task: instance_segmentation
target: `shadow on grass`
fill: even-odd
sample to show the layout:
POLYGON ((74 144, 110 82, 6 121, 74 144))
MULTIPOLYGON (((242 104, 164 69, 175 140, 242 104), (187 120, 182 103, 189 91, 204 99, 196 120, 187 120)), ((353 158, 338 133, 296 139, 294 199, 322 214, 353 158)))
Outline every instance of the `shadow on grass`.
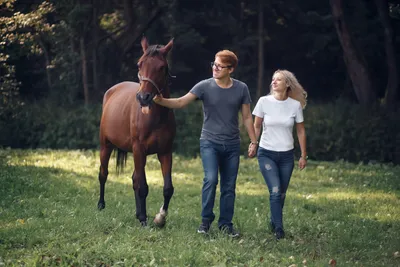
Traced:
POLYGON ((310 162, 307 166, 305 173, 308 173, 315 177, 311 181, 316 181, 312 184, 308 178, 306 183, 308 187, 316 187, 328 189, 341 184, 346 187, 350 187, 357 192, 364 192, 369 190, 374 191, 393 192, 399 195, 400 193, 400 184, 397 177, 400 173, 400 166, 393 166, 377 164, 373 165, 363 165, 361 164, 357 165, 345 162, 310 162))
MULTIPOLYGON (((0 222, 3 229, 2 233, 8 236, 7 231, 19 228, 36 219, 45 220, 52 217, 59 218, 73 214, 81 216, 80 220, 90 220, 90 217, 100 214, 109 214, 110 220, 122 216, 127 224, 139 225, 135 217, 135 200, 131 182, 126 184, 120 181, 125 178, 114 175, 109 175, 105 191, 106 208, 102 211, 97 211, 97 203, 99 195, 99 185, 97 177, 87 176, 80 173, 57 168, 28 166, 8 166, 2 165, 0 177, 1 186, 0 190, 1 200, 0 204, 1 212, 0 222)), ((186 207, 190 209, 190 205, 196 205, 200 198, 199 188, 195 185, 181 185, 175 185, 175 193, 170 204, 170 212, 175 212, 174 207, 179 209, 186 207)), ((162 178, 160 185, 149 184, 149 194, 147 198, 147 209, 150 221, 158 211, 163 201, 162 178)))

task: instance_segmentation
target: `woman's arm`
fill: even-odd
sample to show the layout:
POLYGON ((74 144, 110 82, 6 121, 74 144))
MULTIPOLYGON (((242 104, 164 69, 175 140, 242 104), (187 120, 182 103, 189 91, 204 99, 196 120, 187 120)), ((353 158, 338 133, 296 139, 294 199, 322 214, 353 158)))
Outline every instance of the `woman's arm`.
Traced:
POLYGON ((250 104, 242 104, 242 111, 241 109, 242 115, 242 119, 248 134, 251 141, 249 145, 248 152, 248 156, 251 158, 255 156, 257 150, 258 144, 258 143, 253 125, 253 121, 250 109, 250 104))
MULTIPOLYGON (((253 127, 255 132, 255 136, 256 140, 258 140, 261 132, 261 127, 263 119, 259 117, 255 116, 254 125, 253 127)), ((257 151, 258 146, 258 142, 257 141, 255 145, 252 141, 249 145, 248 152, 249 157, 251 157, 255 155, 257 151)))
POLYGON ((263 122, 263 118, 261 118, 257 116, 255 116, 254 125, 255 133, 257 141, 258 140, 260 136, 261 132, 262 122, 263 122))
POLYGON ((156 95, 153 99, 154 102, 162 106, 173 109, 180 108, 182 108, 186 106, 190 103, 194 101, 197 97, 196 95, 190 92, 185 95, 181 97, 177 98, 164 98, 160 95, 156 95))

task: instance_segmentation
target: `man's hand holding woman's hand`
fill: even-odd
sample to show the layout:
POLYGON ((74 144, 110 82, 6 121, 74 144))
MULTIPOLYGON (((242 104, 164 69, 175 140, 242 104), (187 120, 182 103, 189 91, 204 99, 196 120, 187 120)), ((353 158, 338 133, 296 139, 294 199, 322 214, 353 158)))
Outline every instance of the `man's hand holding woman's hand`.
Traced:
POLYGON ((258 142, 252 142, 249 144, 248 151, 248 156, 249 158, 253 158, 256 154, 258 146, 258 142))

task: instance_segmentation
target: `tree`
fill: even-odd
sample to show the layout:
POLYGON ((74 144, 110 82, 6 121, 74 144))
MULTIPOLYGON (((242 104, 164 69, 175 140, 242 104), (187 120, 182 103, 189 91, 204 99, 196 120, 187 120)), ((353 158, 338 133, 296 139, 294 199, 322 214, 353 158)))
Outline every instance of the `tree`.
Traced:
POLYGON ((42 67, 46 72, 48 89, 52 90, 52 83, 51 70, 52 66, 51 61, 51 57, 46 39, 53 34, 53 27, 55 26, 47 21, 47 15, 55 11, 53 6, 49 1, 44 1, 31 11, 26 13, 22 13, 15 10, 15 0, 5 0, 0 3, 0 6, 2 15, 0 18, 0 23, 1 33, 0 42, 2 47, 2 51, 7 51, 2 54, 2 62, 7 61, 7 63, 3 63, 10 66, 11 73, 15 73, 14 65, 13 63, 20 55, 29 54, 43 55, 45 59, 45 66, 42 67))
POLYGON ((372 85, 371 76, 369 73, 366 61, 362 54, 356 48, 355 41, 352 36, 348 27, 344 14, 342 4, 342 0, 330 0, 330 1, 334 22, 338 37, 342 47, 344 60, 346 67, 354 88, 356 96, 360 104, 365 105, 371 104, 377 99, 372 85))
POLYGON ((258 74, 257 93, 257 98, 260 98, 262 95, 264 90, 264 36, 264 0, 259 0, 259 6, 258 17, 259 15, 258 24, 258 62, 258 74))
POLYGON ((389 5, 387 1, 375 0, 375 3, 377 7, 379 16, 384 29, 385 50, 386 54, 387 67, 388 71, 386 91, 384 101, 387 106, 391 108, 397 103, 398 92, 399 88, 399 79, 398 68, 396 60, 396 51, 394 45, 394 36, 389 14, 389 5))

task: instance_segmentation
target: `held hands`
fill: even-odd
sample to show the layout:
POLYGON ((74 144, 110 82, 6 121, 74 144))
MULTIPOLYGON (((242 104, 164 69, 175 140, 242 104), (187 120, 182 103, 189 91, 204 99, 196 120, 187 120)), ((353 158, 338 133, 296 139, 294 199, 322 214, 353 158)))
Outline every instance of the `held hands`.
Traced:
POLYGON ((249 158, 253 158, 256 154, 258 146, 258 143, 253 143, 252 141, 249 145, 248 150, 248 156, 249 158))

